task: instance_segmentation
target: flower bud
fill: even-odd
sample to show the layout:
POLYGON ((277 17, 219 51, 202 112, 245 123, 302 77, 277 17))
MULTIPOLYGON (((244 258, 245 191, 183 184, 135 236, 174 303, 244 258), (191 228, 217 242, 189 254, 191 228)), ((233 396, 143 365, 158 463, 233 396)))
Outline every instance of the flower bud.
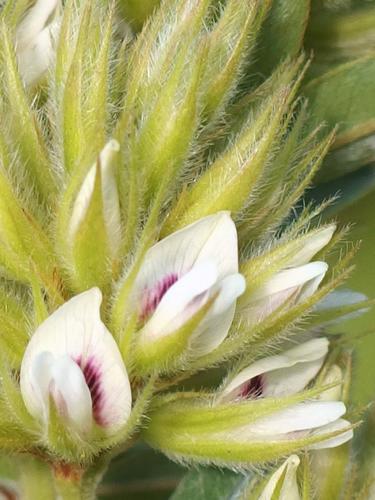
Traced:
POLYGON ((297 469, 300 463, 300 458, 296 455, 291 455, 271 476, 267 483, 258 500, 271 500, 276 497, 279 500, 300 500, 300 495, 297 480, 297 469))
POLYGON ((162 344, 164 340, 169 343, 169 354, 173 348, 173 337, 176 345, 181 345, 183 350, 190 347, 197 356, 208 353, 220 345, 227 335, 234 316, 236 299, 244 291, 245 285, 244 278, 238 272, 238 256, 236 227, 227 212, 220 212, 214 215, 206 217, 167 237, 159 242, 148 251, 136 280, 134 290, 134 299, 141 328, 138 335, 140 349, 145 360, 148 356, 148 352, 155 351, 155 359, 163 364, 161 349, 157 349, 158 343, 162 344), (181 338, 178 333, 208 305, 207 311, 188 333, 187 343, 182 346, 181 338))
POLYGON ((292 306, 309 298, 317 289, 323 279, 328 267, 324 262, 310 262, 330 241, 337 227, 333 223, 314 230, 292 239, 287 236, 281 239, 268 251, 261 255, 251 258, 242 264, 241 268, 246 278, 247 288, 240 301, 239 310, 246 323, 251 326, 266 319, 272 313, 288 304, 292 306))
POLYGON ((60 0, 37 0, 35 4, 27 13, 25 17, 18 27, 16 34, 16 52, 18 63, 20 73, 26 85, 31 85, 38 81, 48 69, 52 61, 55 49, 54 47, 56 38, 60 28, 61 18, 57 16, 60 6, 60 0))
POLYGON ((263 320, 287 302, 294 304, 304 301, 313 294, 318 288, 326 273, 328 266, 325 262, 311 262, 300 266, 282 270, 273 276, 249 296, 243 307, 243 315, 250 324, 254 324, 263 320))
POLYGON ((41 324, 32 337, 26 349, 21 368, 20 380, 21 392, 28 411, 47 428, 50 412, 50 401, 52 400, 60 417, 66 425, 83 437, 88 435, 94 424, 102 428, 107 434, 112 435, 127 422, 131 409, 131 392, 127 373, 117 346, 112 336, 100 319, 100 306, 102 299, 100 290, 95 288, 74 297, 58 309, 41 324))
POLYGON ((103 216, 110 248, 113 255, 117 255, 121 242, 121 222, 119 200, 114 168, 114 160, 120 149, 118 142, 114 140, 110 140, 103 149, 100 154, 98 160, 90 169, 84 180, 74 203, 69 229, 69 234, 71 241, 73 241, 82 223, 84 223, 86 216, 93 198, 97 177, 100 173, 103 216))
MULTIPOLYGON (((324 338, 310 340, 283 353, 258 360, 242 371, 227 384, 219 395, 218 401, 225 402, 264 398, 275 398, 294 395, 303 390, 318 373, 322 366, 328 351, 328 340, 324 338)), ((309 420, 307 413, 311 411, 312 423, 310 431, 314 433, 315 426, 313 414, 319 407, 313 402, 298 404, 262 419, 251 426, 252 431, 259 429, 262 432, 272 432, 272 425, 279 432, 283 426, 283 420, 287 424, 284 432, 298 432, 300 425, 305 426, 309 420)), ((317 423, 320 417, 325 418, 323 414, 326 410, 328 420, 331 411, 339 416, 341 406, 345 414, 345 408, 344 404, 334 399, 327 399, 323 396, 329 391, 325 391, 318 396, 323 401, 330 401, 333 405, 321 406, 322 415, 316 414, 317 423)), ((325 442, 312 446, 316 448, 337 446, 352 438, 352 430, 329 442, 325 442)), ((341 419, 334 419, 329 423, 333 428, 348 427, 349 423, 341 419)), ((328 425, 323 423, 317 425, 316 428, 328 425)), ((327 385, 332 380, 326 380, 327 385)), ((338 399, 342 396, 338 394, 338 399)))
POLYGON ((257 360, 233 378, 223 389, 219 397, 219 401, 232 401, 250 398, 279 397, 295 394, 304 389, 308 384, 317 374, 321 368, 327 353, 329 344, 327 338, 320 338, 311 340, 282 353, 257 360))
POLYGON ((116 162, 115 158, 119 150, 119 144, 114 140, 110 140, 103 149, 83 180, 75 197, 67 202, 67 210, 71 207, 71 218, 64 216, 64 206, 61 213, 59 232, 61 239, 61 245, 65 249, 64 256, 71 279, 73 289, 77 292, 98 286, 103 289, 107 287, 114 275, 119 269, 119 254, 122 238, 122 233, 120 207, 115 171, 116 162))
POLYGON ((272 460, 301 449, 319 449, 336 447, 350 440, 353 434, 350 423, 341 418, 347 411, 342 401, 320 401, 315 398, 321 391, 319 387, 308 392, 301 392, 320 370, 328 349, 327 339, 314 339, 281 354, 256 361, 226 384, 213 399, 203 394, 190 394, 189 398, 179 397, 178 393, 166 402, 162 398, 156 403, 149 426, 145 431, 145 438, 151 445, 180 460, 190 460, 235 466, 248 463, 272 460))
POLYGON ((326 247, 331 240, 336 228, 336 224, 329 224, 329 225, 321 227, 308 233, 302 237, 300 243, 297 239, 296 243, 297 247, 294 254, 290 259, 288 263, 288 267, 297 267, 310 262, 314 256, 318 253, 325 247, 326 247))
POLYGON ((350 423, 340 418, 346 413, 345 405, 341 402, 305 401, 303 395, 278 399, 268 398, 263 400, 245 401, 221 404, 214 404, 200 395, 195 398, 190 394, 188 398, 181 397, 176 393, 175 400, 159 398, 151 409, 149 426, 143 430, 143 437, 150 445, 177 460, 197 463, 211 463, 233 467, 245 467, 249 464, 259 463, 274 460, 302 449, 314 449, 338 446, 352 438, 352 432, 350 423))

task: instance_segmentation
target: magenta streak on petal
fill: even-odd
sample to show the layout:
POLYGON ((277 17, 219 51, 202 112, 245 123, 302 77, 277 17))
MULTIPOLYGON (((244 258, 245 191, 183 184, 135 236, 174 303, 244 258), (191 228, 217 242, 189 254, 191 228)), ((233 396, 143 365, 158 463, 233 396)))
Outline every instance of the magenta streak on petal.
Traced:
POLYGON ((101 372, 96 362, 95 358, 91 357, 87 361, 83 362, 81 358, 76 361, 83 373, 85 380, 90 392, 92 401, 93 418, 98 425, 105 426, 107 423, 103 414, 102 414, 104 395, 101 386, 101 372))
POLYGON ((239 397, 242 399, 253 398, 261 397, 264 389, 264 380, 262 375, 258 375, 243 384, 240 389, 239 397))
POLYGON ((151 288, 146 288, 143 292, 140 315, 139 316, 140 320, 143 322, 149 318, 153 313, 157 307, 163 297, 170 287, 175 284, 179 278, 176 273, 171 273, 164 277, 159 281, 151 288))

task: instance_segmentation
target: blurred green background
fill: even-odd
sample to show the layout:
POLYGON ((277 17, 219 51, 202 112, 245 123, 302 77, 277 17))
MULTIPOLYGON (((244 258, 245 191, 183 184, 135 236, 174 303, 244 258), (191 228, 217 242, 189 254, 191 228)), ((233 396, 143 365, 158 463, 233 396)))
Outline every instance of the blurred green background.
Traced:
MULTIPOLYGON (((356 257, 356 268, 347 285, 351 289, 362 292, 370 298, 375 298, 375 191, 350 205, 337 216, 340 222, 353 224, 350 236, 352 240, 362 240, 361 248, 356 257)), ((361 332, 368 334, 355 343, 353 383, 353 399, 360 403, 366 403, 375 398, 375 310, 374 308, 367 313, 355 319, 348 321, 338 327, 350 333, 357 334, 361 332)))

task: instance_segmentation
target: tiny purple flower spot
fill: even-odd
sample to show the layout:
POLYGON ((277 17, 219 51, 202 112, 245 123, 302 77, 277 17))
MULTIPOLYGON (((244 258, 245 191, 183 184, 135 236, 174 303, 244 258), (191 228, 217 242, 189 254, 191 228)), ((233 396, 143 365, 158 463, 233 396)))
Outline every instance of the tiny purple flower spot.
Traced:
POLYGON ((241 386, 240 391, 239 397, 242 399, 253 398, 261 397, 264 389, 264 380, 262 375, 257 375, 245 383, 241 386))
POLYGON ((179 277, 176 273, 170 273, 157 282, 152 288, 147 288, 144 290, 141 302, 140 314, 139 317, 142 322, 146 321, 153 313, 162 299, 166 292, 178 281, 179 277))

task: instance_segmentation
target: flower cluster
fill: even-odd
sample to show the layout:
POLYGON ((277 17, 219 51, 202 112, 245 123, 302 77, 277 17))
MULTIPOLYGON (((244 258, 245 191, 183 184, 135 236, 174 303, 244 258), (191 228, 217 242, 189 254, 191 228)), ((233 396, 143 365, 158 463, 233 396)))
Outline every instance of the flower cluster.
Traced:
MULTIPOLYGON (((241 464, 244 448, 250 458, 254 447, 261 445, 266 460, 270 442, 274 450, 288 446, 317 448, 338 446, 352 437, 351 424, 341 418, 346 412, 343 402, 319 400, 319 390, 313 402, 302 392, 320 371, 328 351, 328 339, 317 337, 278 354, 258 359, 227 380, 210 401, 197 394, 198 404, 192 398, 187 405, 179 399, 159 405, 164 396, 156 398, 156 409, 144 437, 153 445, 173 455, 173 440, 158 442, 165 432, 165 418, 168 414, 167 433, 175 438, 176 454, 182 445, 177 441, 190 433, 192 442, 183 453, 194 455, 200 440, 211 441, 225 448, 237 443, 243 448, 237 459, 241 464), (192 421, 200 420, 202 436, 196 435, 197 429, 188 418, 190 414, 192 421), (214 412, 209 425, 204 415, 214 412), (178 421, 181 411, 184 416, 184 426, 178 421), (222 414, 230 417, 224 426, 222 414)), ((169 366, 177 367, 188 358, 193 361, 217 350, 227 337, 235 315, 236 300, 245 290, 245 279, 238 271, 237 231, 229 213, 221 212, 202 219, 166 237, 148 250, 134 282, 131 301, 136 317, 137 330, 134 334, 134 360, 143 370, 168 372, 169 366), (163 347, 166 341, 168 350, 163 347)), ((126 425, 131 412, 132 398, 129 378, 118 346, 100 317, 101 293, 97 287, 74 297, 58 309, 39 326, 28 345, 21 366, 21 391, 28 411, 48 429, 50 404, 54 405, 64 424, 88 440, 95 424, 110 436, 126 425)), ((250 296, 243 308, 245 321, 260 322, 283 304, 302 300, 316 290, 327 268, 325 262, 313 262, 278 272, 250 296)), ((71 224, 75 226, 90 199, 84 191, 88 182, 86 178, 76 201, 71 224)), ((319 246, 314 240, 313 252, 319 251, 329 240, 333 231, 331 227, 318 235, 319 246)), ((113 205, 113 214, 108 213, 109 221, 114 220, 117 208, 113 205)), ((103 185, 106 181, 107 171, 103 169, 103 185)), ((232 460, 236 462, 236 453, 232 452, 232 460)), ((305 257, 312 253, 304 248, 305 257)))
MULTIPOLYGON (((4 355, 0 367, 0 447, 41 459, 51 465, 56 482, 100 478, 100 467, 139 438, 178 462, 218 465, 242 470, 291 456, 262 486, 264 499, 281 490, 281 498, 298 498, 295 474, 301 449, 315 454, 350 441, 353 434, 340 370, 346 371, 323 329, 317 329, 322 311, 316 306, 347 277, 352 252, 331 253, 344 234, 333 222, 321 225, 315 221, 325 206, 293 212, 331 144, 332 136, 321 138, 316 131, 305 136, 305 116, 296 99, 303 72, 300 60, 284 62, 261 87, 244 92, 243 72, 268 11, 262 2, 225 1, 215 10, 210 0, 166 0, 136 38, 117 24, 117 11, 102 1, 37 0, 25 10, 25 3, 8 1, 0 16, 1 113, 8 115, 0 134, 0 268, 4 278, 0 284, 0 349, 4 355)), ((351 313, 364 307, 360 304, 350 305, 351 313)), ((346 311, 330 311, 332 320, 346 311)))

